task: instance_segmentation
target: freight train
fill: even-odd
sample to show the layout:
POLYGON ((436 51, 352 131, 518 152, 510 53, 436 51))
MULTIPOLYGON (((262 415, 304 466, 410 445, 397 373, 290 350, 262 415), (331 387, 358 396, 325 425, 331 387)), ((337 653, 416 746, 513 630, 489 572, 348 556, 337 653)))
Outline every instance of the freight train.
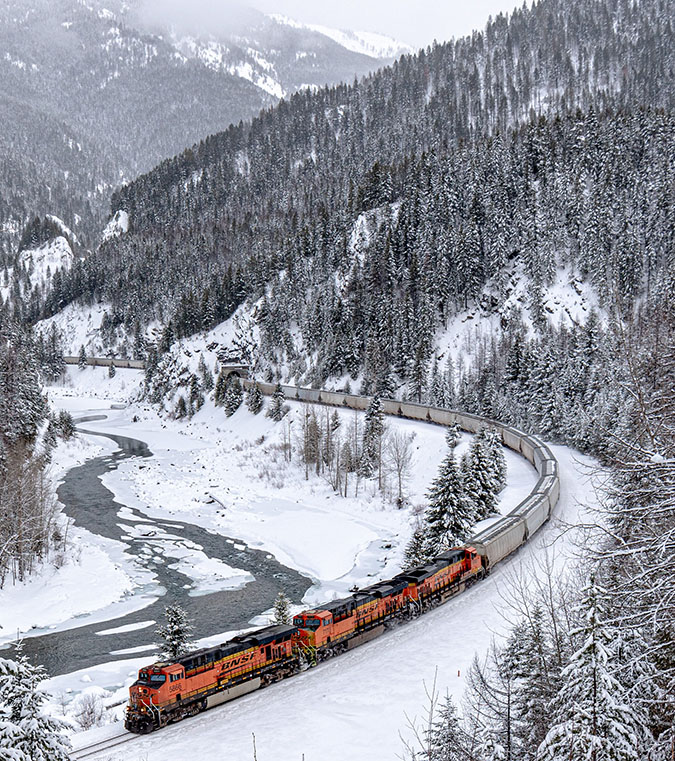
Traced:
MULTIPOLYGON (((536 438, 504 425, 473 415, 413 403, 382 400, 383 413, 443 425, 457 424, 462 430, 474 433, 485 425, 496 430, 505 446, 522 455, 535 467, 539 477, 534 489, 517 507, 471 539, 467 545, 450 549, 423 566, 406 570, 391 579, 378 582, 345 598, 329 602, 296 615, 291 625, 273 625, 238 636, 218 646, 194 651, 173 661, 159 662, 141 669, 136 682, 131 686, 125 721, 127 730, 138 733, 147 733, 280 680, 378 637, 394 622, 411 619, 440 604, 487 575, 496 564, 519 548, 549 517, 559 498, 560 484, 558 463, 547 446, 536 438)), ((365 410, 370 402, 370 398, 341 393, 282 386, 287 399, 365 410)), ((262 392, 269 395, 274 391, 274 385, 258 383, 262 392)), ((244 381, 247 388, 253 381, 244 381)))

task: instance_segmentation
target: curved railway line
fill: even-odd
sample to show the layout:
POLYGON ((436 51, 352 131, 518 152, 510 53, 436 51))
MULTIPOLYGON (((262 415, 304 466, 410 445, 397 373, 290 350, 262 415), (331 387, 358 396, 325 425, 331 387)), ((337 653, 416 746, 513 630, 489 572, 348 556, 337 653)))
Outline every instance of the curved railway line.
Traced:
MULTIPOLYGON (((504 446, 521 455, 531 463, 537 472, 538 480, 529 495, 508 513, 487 528, 471 537, 468 541, 480 554, 488 571, 496 564, 522 546, 550 517, 560 496, 560 473, 558 463, 548 446, 536 437, 500 423, 480 416, 416 403, 382 399, 381 406, 383 414, 446 426, 456 424, 461 430, 474 434, 486 426, 498 432, 504 446)), ((365 411, 372 398, 343 393, 281 385, 287 400, 365 411)), ((73 751, 73 761, 78 761, 113 749, 137 736, 125 731, 119 734, 73 751)), ((268 396, 275 392, 276 385, 258 382, 261 392, 268 396)), ((241 382, 246 390, 257 382, 245 379, 241 382)), ((90 364, 99 364, 94 358, 90 364)))

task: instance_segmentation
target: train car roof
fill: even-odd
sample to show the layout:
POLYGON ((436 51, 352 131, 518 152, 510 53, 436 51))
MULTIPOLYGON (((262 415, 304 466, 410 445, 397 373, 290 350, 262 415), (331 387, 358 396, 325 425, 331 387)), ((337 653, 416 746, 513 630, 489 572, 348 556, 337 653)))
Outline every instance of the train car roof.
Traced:
POLYGON ((403 590, 408 584, 405 580, 396 578, 390 580, 386 580, 370 586, 362 590, 362 592, 378 597, 383 597, 394 594, 403 590))
POLYGON ((235 642, 250 643, 248 647, 256 645, 262 646, 267 644, 276 640, 285 640, 290 638, 293 634, 297 632, 297 627, 290 625, 280 624, 276 624, 251 632, 240 635, 232 640, 235 642))
POLYGON ((446 565, 447 565, 447 561, 433 562, 426 565, 406 570, 395 577, 395 581, 399 579, 417 582, 421 581, 433 575, 446 565))
POLYGON ((465 548, 454 548, 444 552, 440 554, 433 559, 436 561, 455 562, 465 556, 465 548))

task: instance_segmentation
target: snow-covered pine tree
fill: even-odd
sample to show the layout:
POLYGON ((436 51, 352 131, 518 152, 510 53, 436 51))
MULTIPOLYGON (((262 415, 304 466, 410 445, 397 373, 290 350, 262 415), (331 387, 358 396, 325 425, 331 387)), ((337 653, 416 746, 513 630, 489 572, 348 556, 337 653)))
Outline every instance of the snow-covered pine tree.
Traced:
POLYGON ((495 429, 486 427, 482 427, 475 438, 480 441, 487 454, 492 471, 495 493, 499 493, 506 485, 507 468, 506 464, 506 460, 499 435, 495 429))
POLYGON ((280 591, 275 599, 274 608, 273 623, 289 625, 292 620, 290 609, 290 600, 283 591, 280 591))
POLYGON ((174 415, 176 419, 184 419, 186 416, 187 418, 188 410, 187 404, 183 395, 180 395, 177 401, 174 411, 174 415))
POLYGON ((447 427, 445 438, 447 446, 450 450, 454 450, 458 444, 461 438, 461 432, 457 423, 453 423, 447 427))
POLYGON ((207 365, 203 354, 202 354, 199 361, 198 368, 199 373, 202 379, 202 386, 206 394, 209 394, 214 388, 215 383, 212 371, 207 365))
POLYGON ((471 444, 470 451, 462 457, 461 473, 466 494, 473 504, 476 520, 481 520, 488 517, 495 510, 497 486, 491 461, 487 450, 477 435, 471 444))
POLYGON ((270 403, 267 412, 267 416, 275 422, 279 422, 283 417, 285 413, 284 404, 285 406, 285 395, 281 386, 278 382, 272 395, 270 403))
POLYGON ((246 406, 251 413, 255 415, 259 414, 264 405, 264 398, 257 383, 253 383, 246 392, 246 406))
POLYGON ((87 365, 87 357, 84 345, 81 345, 79 352, 78 359, 78 368, 81 370, 85 369, 87 365))
POLYGON ((640 716, 627 701, 626 692, 611 672, 613 632, 605 621, 604 600, 605 594, 592 575, 584 591, 580 609, 582 620, 580 628, 572 634, 580 637, 581 645, 562 672, 560 689, 552 704, 552 725, 536 754, 539 761, 638 761, 646 756, 648 749, 643 746, 645 734, 644 727, 640 725, 640 716))
POLYGON ((427 745, 429 750, 429 761, 464 761, 471 757, 471 739, 467 734, 463 726, 451 696, 447 695, 438 710, 436 717, 428 731, 427 745))
POLYGON ((244 394, 239 378, 236 376, 231 376, 228 385, 224 401, 224 405, 225 413, 228 417, 234 414, 238 410, 242 403, 244 394))
POLYGON ((429 543, 427 539, 426 527, 420 523, 414 530, 404 552, 404 568, 410 568, 421 565, 428 561, 430 557, 429 552, 429 543))
POLYGON ((188 409, 190 417, 200 410, 203 405, 205 400, 202 392, 202 388, 198 378, 195 374, 192 374, 190 378, 188 409))
POLYGON ((64 441, 67 441, 71 439, 75 432, 75 424, 72 415, 66 410, 61 410, 58 415, 57 422, 57 426, 60 434, 64 441))
POLYGON ((496 735, 491 728, 487 727, 484 731, 481 739, 480 754, 481 761, 506 761, 507 757, 507 753, 496 735))
POLYGON ((384 417, 381 407, 381 400, 379 395, 375 395, 371 400, 365 414, 360 472, 363 477, 371 477, 375 471, 381 469, 382 453, 381 449, 384 430, 384 417))
POLYGON ((513 689, 513 729, 511 733, 514 747, 519 761, 535 761, 537 749, 543 740, 550 726, 549 705, 557 692, 559 671, 558 664, 551 644, 545 633, 544 617, 541 605, 537 601, 525 620, 514 627, 506 647, 506 655, 513 667, 515 682, 513 689))
POLYGON ((443 548, 465 541, 475 520, 475 514, 472 502, 467 498, 460 473, 456 463, 453 450, 449 450, 441 464, 438 473, 427 494, 429 505, 425 515, 425 520, 430 540, 434 540, 439 551, 443 548))
POLYGON ((15 761, 69 761, 70 742, 63 733, 66 727, 62 722, 43 713, 43 707, 49 696, 39 690, 39 685, 47 676, 43 667, 31 664, 23 653, 21 643, 17 643, 15 660, 0 660, 0 758, 15 761))
POLYGON ((111 362, 108 369, 108 377, 110 378, 114 378, 116 374, 116 370, 115 366, 114 361, 111 361, 111 362))
POLYGON ((190 640, 193 631, 193 627, 188 618, 187 612, 178 605, 170 605, 165 608, 165 624, 157 628, 155 632, 160 639, 160 644, 164 657, 174 659, 188 652, 191 648, 190 640))
POLYGON ((214 403, 219 406, 224 404, 228 386, 228 374, 223 370, 221 370, 218 375, 214 392, 214 403))

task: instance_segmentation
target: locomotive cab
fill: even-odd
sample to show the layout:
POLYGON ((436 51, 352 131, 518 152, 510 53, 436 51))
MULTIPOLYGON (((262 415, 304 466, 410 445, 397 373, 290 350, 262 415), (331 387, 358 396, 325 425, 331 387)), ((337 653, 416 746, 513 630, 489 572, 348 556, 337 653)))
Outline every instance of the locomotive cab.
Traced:
POLYGON ((305 611, 294 618, 293 625, 300 630, 298 634, 300 640, 304 645, 317 649, 323 646, 331 640, 333 617, 329 611, 305 611))
POLYGON ((169 686, 171 677, 176 667, 165 667, 161 664, 155 664, 148 667, 144 667, 139 671, 137 680, 130 686, 130 696, 125 725, 130 731, 143 732, 150 731, 155 728, 159 714, 160 706, 169 701, 169 686))

